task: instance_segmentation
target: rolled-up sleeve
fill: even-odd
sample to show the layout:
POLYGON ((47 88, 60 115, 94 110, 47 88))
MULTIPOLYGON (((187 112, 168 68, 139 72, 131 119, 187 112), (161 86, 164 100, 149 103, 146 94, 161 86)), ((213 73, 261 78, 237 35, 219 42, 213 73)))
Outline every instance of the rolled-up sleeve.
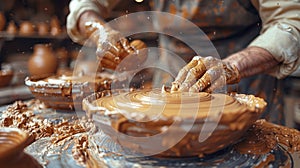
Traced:
POLYGON ((66 23, 67 32, 69 36, 74 42, 80 43, 82 44, 85 40, 85 36, 81 35, 78 29, 77 23, 82 13, 86 11, 93 11, 99 14, 100 16, 102 11, 100 11, 100 5, 103 9, 107 9, 106 10, 105 12, 109 12, 114 6, 118 1, 119 0, 72 0, 69 5, 69 10, 70 12, 67 17, 67 25, 66 23))
POLYGON ((289 75, 293 72, 299 67, 300 61, 300 0, 252 0, 253 5, 256 7, 259 12, 262 22, 262 29, 261 33, 255 40, 251 42, 249 46, 255 46, 263 48, 270 52, 274 57, 280 64, 275 68, 270 70, 269 74, 274 76, 280 79, 285 77, 289 75))

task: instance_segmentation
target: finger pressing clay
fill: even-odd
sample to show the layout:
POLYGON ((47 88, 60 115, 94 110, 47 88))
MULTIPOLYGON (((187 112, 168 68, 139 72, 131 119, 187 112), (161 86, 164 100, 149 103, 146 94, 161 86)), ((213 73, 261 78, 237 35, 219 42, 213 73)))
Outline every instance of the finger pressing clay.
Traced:
POLYGON ((191 69, 190 70, 187 75, 185 80, 184 81, 181 85, 179 89, 181 91, 188 91, 190 86, 191 86, 206 72, 206 68, 204 64, 203 64, 201 60, 199 60, 197 65, 191 69))
POLYGON ((171 88, 171 92, 173 91, 177 91, 179 88, 181 84, 185 79, 190 69, 194 67, 199 64, 200 61, 201 63, 201 57, 199 56, 194 57, 186 66, 185 66, 180 70, 175 80, 172 84, 171 88))

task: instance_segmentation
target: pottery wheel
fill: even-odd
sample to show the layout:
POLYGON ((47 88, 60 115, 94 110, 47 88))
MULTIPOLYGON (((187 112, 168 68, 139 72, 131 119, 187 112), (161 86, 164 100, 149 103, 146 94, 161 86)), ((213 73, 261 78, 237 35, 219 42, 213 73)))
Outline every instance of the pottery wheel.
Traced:
MULTIPOLYGON (((268 166, 275 167, 279 167, 283 165, 291 165, 293 168, 293 160, 289 152, 279 145, 269 153, 261 155, 245 154, 241 154, 231 146, 230 146, 225 149, 202 158, 195 157, 189 158, 166 158, 144 157, 139 157, 127 155, 126 156, 119 154, 124 152, 123 151, 122 147, 117 144, 108 136, 99 130, 98 132, 89 136, 89 149, 94 160, 102 167, 114 168, 119 167, 123 168, 140 167, 150 168, 167 167, 232 167, 236 166, 241 167, 254 167, 263 163, 271 156, 274 161, 269 162, 268 166)), ((62 145, 56 146, 52 148, 49 148, 50 140, 49 138, 41 138, 27 147, 25 150, 28 154, 32 156, 41 164, 48 168, 57 168, 61 167, 64 168, 84 167, 83 165, 79 165, 77 161, 73 158, 72 151, 74 144, 73 140, 71 139, 67 141, 62 145)), ((69 119, 73 116, 69 113, 56 112, 50 109, 49 109, 44 112, 40 113, 41 116, 50 119, 55 118, 58 120, 63 119, 69 119)), ((3 110, 7 107, 0 107, 1 111, 3 110)), ((73 136, 79 136, 82 134, 77 134, 73 136)), ((0 113, 1 118, 1 112, 0 113)))
MULTIPOLYGON (((232 167, 237 166, 243 168, 250 167, 254 167, 261 164, 270 157, 274 157, 274 161, 269 163, 268 166, 275 167, 279 167, 288 164, 293 167, 293 161, 289 153, 283 147, 279 146, 274 150, 269 153, 263 155, 241 154, 231 146, 230 146, 225 149, 202 158, 195 157, 189 158, 166 158, 144 157, 123 156, 119 154, 123 149, 106 135, 101 132, 91 135, 90 147, 92 151, 92 157, 96 160, 99 165, 104 165, 109 168, 126 168, 139 167, 148 168, 171 167, 206 167, 232 167)), ((26 151, 42 163, 47 163, 46 167, 50 168, 65 167, 63 168, 84 167, 77 164, 72 155, 73 142, 69 141, 62 146, 59 146, 41 155, 41 151, 46 151, 47 148, 45 144, 50 143, 48 139, 40 139, 28 147, 26 151)))

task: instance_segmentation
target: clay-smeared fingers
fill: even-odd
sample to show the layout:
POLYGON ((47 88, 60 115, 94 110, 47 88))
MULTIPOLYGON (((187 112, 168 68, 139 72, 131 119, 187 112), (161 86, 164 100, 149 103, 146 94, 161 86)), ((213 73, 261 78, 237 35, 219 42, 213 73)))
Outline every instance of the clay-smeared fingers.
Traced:
POLYGON ((203 76, 201 76, 199 80, 189 88, 189 92, 198 92, 203 91, 212 85, 213 81, 214 82, 224 74, 222 67, 223 66, 213 66, 205 72, 203 76))
MULTIPOLYGON (((121 48, 128 54, 129 53, 133 53, 134 51, 134 50, 130 45, 129 41, 125 38, 123 38, 117 43, 119 43, 121 48)), ((121 58, 127 57, 126 56, 125 54, 124 57, 121 58)))
POLYGON ((134 41, 130 42, 130 46, 135 50, 139 50, 142 49, 147 48, 147 46, 143 41, 139 40, 132 40, 134 41))
POLYGON ((100 44, 100 41, 97 45, 97 52, 96 50, 97 56, 101 57, 102 56, 104 55, 102 54, 108 51, 115 55, 117 55, 119 51, 119 50, 116 45, 117 44, 114 44, 108 41, 104 41, 106 42, 101 42, 100 44))
POLYGON ((115 57, 118 57, 120 52, 120 49, 116 46, 115 45, 111 45, 111 47, 106 51, 109 52, 115 57))
POLYGON ((225 72, 226 78, 226 83, 229 84, 234 84, 239 82, 241 77, 239 71, 236 66, 230 64, 225 62, 223 62, 223 67, 225 72))
POLYGON ((220 76, 220 77, 213 82, 212 82, 210 86, 209 86, 205 89, 203 90, 206 92, 211 93, 216 90, 221 88, 226 85, 226 79, 224 78, 227 78, 223 75, 220 76))
POLYGON ((205 57, 197 56, 190 62, 180 70, 175 80, 172 84, 171 88, 171 92, 178 91, 200 92, 201 91, 211 92, 216 89, 220 88, 227 84, 231 84, 239 82, 240 78, 239 72, 237 68, 233 65, 226 63, 219 59, 215 58, 211 56, 205 57))
POLYGON ((201 59, 203 57, 197 56, 195 56, 191 61, 180 70, 176 78, 175 77, 175 81, 172 84, 171 89, 171 93, 172 91, 176 91, 180 88, 180 84, 181 85, 184 80, 185 82, 186 77, 190 70, 191 69, 197 65, 200 64, 202 64, 201 59))
POLYGON ((108 51, 106 51, 103 55, 103 57, 98 59, 104 59, 112 61, 110 62, 115 62, 116 55, 115 55, 112 53, 108 51))
POLYGON ((104 58, 100 60, 101 65, 105 68, 111 69, 115 69, 116 67, 116 63, 110 60, 104 58))
POLYGON ((134 41, 130 42, 130 45, 136 55, 137 60, 136 58, 135 60, 140 64, 146 60, 148 53, 147 46, 143 41, 139 40, 132 40, 134 41))
POLYGON ((197 65, 190 69, 186 76, 185 80, 184 81, 181 85, 179 89, 179 91, 188 91, 191 86, 194 85, 197 80, 206 72, 206 68, 204 64, 203 64, 201 60, 199 60, 197 65))
POLYGON ((103 65, 103 67, 110 69, 114 69, 120 61, 121 61, 116 52, 117 52, 117 51, 116 47, 111 47, 109 50, 105 51, 101 50, 103 51, 97 50, 97 56, 100 61, 101 65, 103 65))
POLYGON ((199 92, 203 90, 209 86, 210 85, 211 77, 208 73, 206 73, 197 81, 196 82, 196 83, 191 86, 188 91, 191 92, 199 92))

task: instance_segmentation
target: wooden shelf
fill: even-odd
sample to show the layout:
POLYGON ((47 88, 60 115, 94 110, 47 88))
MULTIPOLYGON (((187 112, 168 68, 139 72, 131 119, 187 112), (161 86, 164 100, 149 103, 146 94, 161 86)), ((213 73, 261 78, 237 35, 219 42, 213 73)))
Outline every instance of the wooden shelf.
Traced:
POLYGON ((0 38, 3 38, 7 40, 12 40, 16 38, 20 38, 37 39, 55 39, 62 40, 68 38, 68 35, 66 33, 62 33, 56 36, 55 36, 48 34, 50 35, 44 35, 42 36, 36 33, 35 33, 28 35, 16 34, 12 34, 5 32, 1 31, 3 32, 0 32, 0 38))

